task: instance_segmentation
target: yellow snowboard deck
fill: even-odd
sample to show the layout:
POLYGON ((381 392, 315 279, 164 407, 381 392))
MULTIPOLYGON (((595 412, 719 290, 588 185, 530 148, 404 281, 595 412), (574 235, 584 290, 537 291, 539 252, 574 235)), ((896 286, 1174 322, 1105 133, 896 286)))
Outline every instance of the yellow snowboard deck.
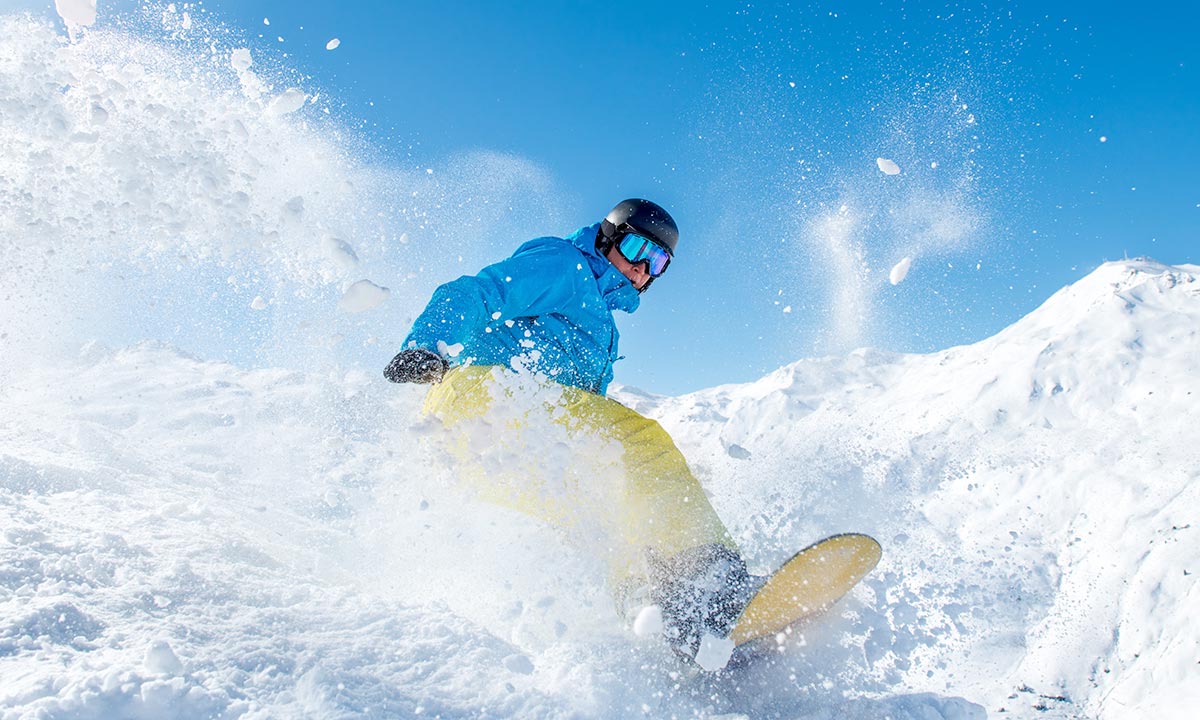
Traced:
POLYGON ((826 610, 853 588, 877 565, 882 555, 881 545, 871 537, 860 534, 841 534, 824 539, 800 551, 773 573, 745 607, 729 636, 737 647, 774 634, 797 622, 826 610))

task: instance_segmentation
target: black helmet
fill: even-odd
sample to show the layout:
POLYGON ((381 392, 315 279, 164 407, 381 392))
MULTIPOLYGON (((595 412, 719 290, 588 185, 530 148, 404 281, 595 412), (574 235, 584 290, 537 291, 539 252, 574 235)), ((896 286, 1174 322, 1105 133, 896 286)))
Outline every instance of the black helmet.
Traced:
POLYGON ((627 199, 616 205, 602 222, 596 245, 601 252, 606 252, 625 234, 633 232, 651 239, 664 248, 673 256, 678 240, 678 229, 674 220, 662 207, 650 201, 642 199, 627 199))

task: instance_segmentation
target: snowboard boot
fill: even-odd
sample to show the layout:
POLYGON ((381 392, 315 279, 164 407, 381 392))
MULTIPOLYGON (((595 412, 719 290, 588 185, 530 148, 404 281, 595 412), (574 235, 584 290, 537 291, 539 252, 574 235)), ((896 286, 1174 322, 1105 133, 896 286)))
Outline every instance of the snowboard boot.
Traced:
POLYGON ((703 636, 727 637, 745 606, 760 586, 763 579, 750 576, 742 558, 733 550, 723 545, 707 544, 688 549, 666 560, 656 559, 652 561, 651 598, 662 609, 665 636, 677 653, 690 659, 695 657, 703 636))

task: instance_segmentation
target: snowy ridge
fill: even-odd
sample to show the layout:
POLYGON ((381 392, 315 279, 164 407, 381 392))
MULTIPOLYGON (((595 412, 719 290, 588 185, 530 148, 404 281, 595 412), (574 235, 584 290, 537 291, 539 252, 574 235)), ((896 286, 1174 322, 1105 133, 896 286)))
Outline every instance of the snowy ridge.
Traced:
POLYGON ((1085 716, 1140 717, 1153 712, 1180 718, 1196 700, 1198 631, 1188 620, 1198 596, 1195 503, 1200 498, 1197 399, 1200 394, 1200 283, 1196 266, 1169 267, 1149 261, 1108 263, 1000 334, 975 345, 919 356, 888 355, 866 350, 841 358, 795 363, 747 386, 728 386, 673 399, 630 398, 663 421, 711 480, 715 502, 745 537, 774 536, 779 544, 760 559, 768 566, 806 539, 838 530, 873 531, 885 544, 885 558, 866 612, 875 627, 859 637, 875 670, 915 688, 955 687, 993 712, 1055 702, 1037 696, 1064 697, 1085 716), (1036 688, 1028 700, 1015 690, 1036 688))

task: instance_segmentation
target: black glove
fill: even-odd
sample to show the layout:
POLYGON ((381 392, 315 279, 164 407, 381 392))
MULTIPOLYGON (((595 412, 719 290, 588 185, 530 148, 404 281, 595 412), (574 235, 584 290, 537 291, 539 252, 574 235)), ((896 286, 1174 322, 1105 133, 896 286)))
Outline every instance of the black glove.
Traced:
POLYGON ((440 382, 448 368, 447 362, 439 355, 428 350, 420 348, 405 349, 397 354, 384 370, 385 377, 392 382, 401 383, 416 383, 431 384, 440 382))

